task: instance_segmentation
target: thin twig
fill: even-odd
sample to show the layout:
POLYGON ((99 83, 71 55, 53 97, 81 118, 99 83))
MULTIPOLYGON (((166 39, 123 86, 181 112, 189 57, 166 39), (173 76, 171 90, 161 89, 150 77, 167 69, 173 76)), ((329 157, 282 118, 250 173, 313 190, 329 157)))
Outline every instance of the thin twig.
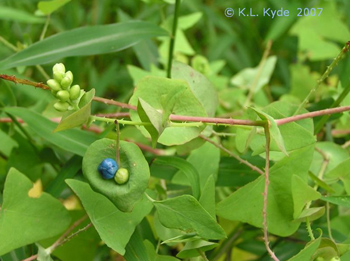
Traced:
POLYGON ((269 178, 269 163, 270 143, 270 132, 269 127, 266 123, 265 129, 266 147, 266 154, 265 175, 265 183, 263 197, 264 198, 263 205, 263 224, 264 238, 265 246, 269 254, 273 260, 278 261, 279 261, 275 254, 271 249, 269 245, 268 233, 267 214, 268 198, 269 178))
MULTIPOLYGON (((84 216, 72 224, 73 225, 69 227, 64 234, 63 234, 49 247, 48 248, 51 254, 56 248, 60 246, 68 240, 65 240, 65 238, 79 225, 84 221, 85 221, 88 216, 86 215, 84 215, 84 216)), ((23 261, 29 261, 34 260, 39 257, 37 253, 36 255, 32 255, 32 256, 22 260, 23 261)), ((85 226, 84 230, 81 229, 76 232, 69 237, 68 237, 70 240, 71 236, 72 236, 77 234, 87 229, 85 226)))
POLYGON ((227 153, 228 155, 234 158, 239 161, 239 162, 244 164, 251 168, 253 170, 257 172, 262 175, 264 175, 264 172, 260 169, 254 165, 247 161, 234 154, 226 148, 220 144, 217 143, 213 141, 205 136, 201 135, 199 135, 199 137, 208 142, 227 153))
POLYGON ((297 115, 307 104, 312 94, 316 92, 316 91, 320 86, 322 82, 326 79, 334 68, 338 63, 338 62, 344 58, 346 53, 349 51, 350 47, 350 41, 348 41, 337 56, 330 65, 329 65, 324 73, 318 81, 317 79, 317 82, 314 88, 310 90, 310 91, 303 101, 299 106, 295 112, 294 115, 297 115))

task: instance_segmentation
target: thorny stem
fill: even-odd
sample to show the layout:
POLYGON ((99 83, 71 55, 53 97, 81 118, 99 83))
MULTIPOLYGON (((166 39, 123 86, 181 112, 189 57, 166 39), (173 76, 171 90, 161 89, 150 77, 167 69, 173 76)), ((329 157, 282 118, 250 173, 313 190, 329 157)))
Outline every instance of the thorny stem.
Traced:
POLYGON ((336 58, 335 57, 333 61, 327 68, 327 69, 321 77, 317 82, 315 86, 308 94, 301 104, 299 106, 295 112, 294 115, 296 115, 306 106, 309 101, 311 95, 318 89, 321 84, 329 75, 334 68, 338 63, 339 61, 343 59, 350 48, 350 41, 348 41, 342 49, 341 51, 336 58))
MULTIPOLYGON (((334 101, 330 108, 334 108, 340 105, 340 104, 348 94, 350 91, 350 83, 342 92, 339 97, 338 97, 336 101, 334 101)), ((323 115, 323 116, 317 123, 315 127, 314 133, 316 134, 321 130, 323 126, 327 121, 329 119, 330 115, 323 115)))
POLYGON ((270 52, 272 44, 272 42, 270 39, 267 43, 266 48, 264 52, 263 56, 259 64, 258 70, 256 75, 251 86, 246 100, 243 107, 245 107, 249 106, 249 104, 254 94, 256 86, 259 80, 263 69, 266 62, 268 56, 270 52))
POLYGON ((226 148, 220 144, 219 144, 215 142, 203 135, 200 135, 199 137, 208 142, 227 153, 228 155, 234 158, 239 161, 239 162, 244 164, 251 168, 253 170, 257 172, 262 175, 264 175, 264 172, 260 169, 249 162, 245 160, 234 154, 226 148))
POLYGON ((265 132, 266 144, 266 153, 265 174, 265 183, 263 197, 264 197, 263 208, 263 224, 264 238, 265 246, 269 254, 273 260, 278 261, 279 261, 275 254, 271 249, 269 245, 268 232, 267 215, 268 197, 269 177, 269 163, 270 143, 270 132, 269 127, 267 122, 264 128, 265 132))
MULTIPOLYGON (((256 121, 248 120, 219 118, 201 117, 189 116, 177 115, 171 114, 169 118, 173 121, 186 121, 206 123, 208 125, 217 125, 230 126, 235 125, 258 126, 264 127, 264 121, 256 121)), ((280 119, 277 119, 276 122, 278 126, 292 122, 304 119, 309 118, 330 114, 340 113, 346 111, 350 111, 350 106, 343 106, 339 107, 316 111, 293 116, 280 119)), ((23 79, 19 79, 14 76, 10 76, 2 74, 0 75, 0 79, 11 81, 15 83, 25 84, 44 89, 50 89, 48 86, 42 83, 38 83, 23 79)), ((99 97, 94 97, 93 100, 99 102, 120 107, 125 108, 132 110, 136 110, 136 106, 112 100, 99 97)), ((119 123, 123 124, 136 125, 145 125, 145 123, 139 122, 123 121, 126 123, 122 123, 119 119, 119 123)), ((95 120, 101 120, 107 122, 114 122, 114 120, 109 121, 109 119, 100 117, 95 120)))

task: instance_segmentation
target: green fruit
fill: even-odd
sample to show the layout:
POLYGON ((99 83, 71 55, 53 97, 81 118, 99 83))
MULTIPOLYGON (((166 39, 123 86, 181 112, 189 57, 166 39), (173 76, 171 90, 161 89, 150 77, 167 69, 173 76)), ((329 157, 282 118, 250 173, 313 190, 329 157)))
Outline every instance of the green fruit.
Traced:
POLYGON ((70 98, 71 100, 75 100, 79 98, 80 94, 80 87, 79 85, 75 85, 71 87, 69 91, 70 98))
POLYGON ((61 102, 57 102, 54 104, 54 108, 59 111, 64 112, 68 110, 69 104, 67 102, 63 102, 59 101, 61 102))
POLYGON ((66 69, 65 68, 64 64, 62 63, 56 63, 53 67, 53 73, 57 72, 58 73, 65 74, 66 69))
POLYGON ((114 181, 115 180, 117 184, 121 185, 126 183, 128 181, 129 177, 129 173, 127 169, 123 168, 119 168, 114 177, 114 181))
POLYGON ((69 92, 66 90, 60 90, 62 91, 58 91, 56 95, 57 98, 63 102, 65 102, 69 100, 70 96, 69 92))
POLYGON ((51 79, 47 81, 47 85, 54 91, 59 91, 61 90, 61 86, 60 85, 56 80, 52 79, 51 79))

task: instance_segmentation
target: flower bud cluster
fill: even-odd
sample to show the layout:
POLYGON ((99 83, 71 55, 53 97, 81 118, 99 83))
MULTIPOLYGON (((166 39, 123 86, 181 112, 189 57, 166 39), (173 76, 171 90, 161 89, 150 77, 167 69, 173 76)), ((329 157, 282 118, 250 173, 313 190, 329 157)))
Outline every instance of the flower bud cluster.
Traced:
POLYGON ((73 81, 73 75, 71 71, 66 71, 64 64, 58 63, 53 66, 53 79, 47 80, 47 84, 51 89, 52 94, 59 100, 54 104, 54 108, 59 111, 64 112, 68 110, 75 110, 79 109, 78 104, 80 99, 85 92, 81 89, 79 85, 75 85, 71 86, 73 81))

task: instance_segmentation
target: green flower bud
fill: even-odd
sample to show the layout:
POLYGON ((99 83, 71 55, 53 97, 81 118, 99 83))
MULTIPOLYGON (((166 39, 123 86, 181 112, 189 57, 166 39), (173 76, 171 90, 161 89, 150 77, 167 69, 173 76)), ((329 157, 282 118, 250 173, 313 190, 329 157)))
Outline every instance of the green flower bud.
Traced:
POLYGON ((115 180, 117 184, 121 185, 124 184, 128 181, 129 177, 129 173, 127 169, 123 168, 119 168, 114 177, 115 180))
POLYGON ((62 88, 64 89, 68 89, 72 83, 72 79, 69 77, 66 76, 62 79, 61 84, 62 88))
POLYGON ((58 73, 65 74, 66 69, 65 68, 64 64, 62 63, 56 63, 53 67, 53 73, 58 72, 58 73))
POLYGON ((64 112, 68 110, 69 104, 66 102, 60 102, 62 101, 58 102, 54 104, 54 108, 59 111, 64 112))
POLYGON ((55 91, 59 91, 61 90, 61 86, 60 85, 56 80, 52 79, 51 79, 47 81, 47 85, 53 90, 55 91))
POLYGON ((69 77, 72 81, 73 83, 73 73, 71 71, 67 71, 65 75, 65 77, 69 77))
POLYGON ((71 100, 75 100, 79 98, 80 94, 80 87, 79 85, 75 85, 71 87, 69 91, 70 97, 71 100))
POLYGON ((65 75, 65 73, 57 72, 59 71, 54 71, 53 74, 54 79, 58 82, 61 82, 65 75))
POLYGON ((63 102, 65 102, 69 100, 70 96, 69 92, 66 90, 60 90, 62 91, 58 91, 56 95, 57 98, 63 102))

